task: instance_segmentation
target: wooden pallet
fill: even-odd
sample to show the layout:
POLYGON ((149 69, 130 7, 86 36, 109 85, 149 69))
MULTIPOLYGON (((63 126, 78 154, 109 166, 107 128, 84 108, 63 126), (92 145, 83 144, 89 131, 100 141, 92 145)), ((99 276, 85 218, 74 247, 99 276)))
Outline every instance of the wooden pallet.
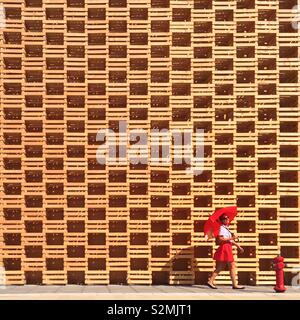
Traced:
MULTIPOLYGON (((6 284, 204 284, 213 268, 214 244, 203 239, 203 223, 216 208, 238 205, 238 217, 231 227, 239 236, 246 253, 237 257, 238 277, 241 284, 274 284, 275 274, 271 267, 272 259, 281 252, 288 264, 286 275, 288 284, 293 275, 290 270, 299 264, 300 231, 299 226, 299 83, 299 36, 292 27, 296 0, 265 1, 243 0, 234 1, 196 0, 145 0, 141 1, 125 0, 0 0, 6 11, 6 23, 0 34, 1 203, 0 262, 6 269, 6 284), (133 165, 128 162, 99 165, 96 161, 97 150, 105 150, 96 140, 98 129, 117 129, 119 120, 127 121, 127 130, 144 129, 149 135, 153 128, 168 128, 173 131, 204 129, 205 152, 204 171, 199 177, 185 171, 188 166, 169 162, 161 164, 133 165)), ((118 136, 119 145, 131 146, 124 133, 118 136)), ((229 273, 223 273, 217 283, 230 283, 229 273)), ((176 150, 173 146, 169 151, 173 159, 176 150)), ((194 144, 199 137, 194 132, 192 139, 194 144)), ((151 150, 146 146, 145 155, 151 150)), ((106 139, 114 139, 111 133, 106 139)))

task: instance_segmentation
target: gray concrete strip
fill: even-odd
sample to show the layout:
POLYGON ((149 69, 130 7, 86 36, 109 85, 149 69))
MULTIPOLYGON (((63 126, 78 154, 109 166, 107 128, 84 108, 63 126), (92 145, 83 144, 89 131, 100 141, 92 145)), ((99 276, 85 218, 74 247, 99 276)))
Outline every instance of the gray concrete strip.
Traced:
MULTIPOLYGON (((62 286, 32 286, 30 293, 34 294, 37 293, 43 293, 41 294, 48 293, 55 293, 59 291, 61 287, 62 286)), ((13 292, 17 293, 19 292, 18 289, 13 292)))
POLYGON ((156 286, 149 286, 143 285, 139 285, 137 286, 133 286, 137 293, 159 293, 160 291, 158 287, 156 286))
POLYGON ((170 293, 151 294, 149 293, 137 294, 128 293, 124 294, 82 293, 74 293, 52 294, 48 293, 42 294, 35 294, 30 293, 26 294, 9 294, 0 296, 0 300, 275 300, 300 300, 300 295, 288 294, 281 295, 273 294, 242 294, 244 295, 236 294, 218 294, 196 293, 187 294, 177 293, 178 294, 170 293))
POLYGON ((83 292, 84 294, 89 293, 105 293, 109 294, 108 286, 102 286, 91 285, 87 286, 84 286, 83 288, 83 292))
POLYGON ((20 299, 39 300, 49 299, 54 300, 66 299, 77 300, 84 300, 88 299, 97 300, 114 300, 118 299, 125 300, 139 300, 143 299, 150 300, 165 300, 169 299, 180 300, 232 300, 230 299, 239 300, 273 299, 278 300, 300 300, 300 290, 296 290, 297 288, 288 287, 286 293, 275 293, 272 286, 247 286, 245 290, 233 290, 228 286, 222 286, 217 290, 210 289, 205 286, 169 286, 163 285, 159 286, 131 285, 127 286, 123 285, 103 285, 79 286, 75 285, 57 286, 8 286, 0 290, 0 300, 20 299))

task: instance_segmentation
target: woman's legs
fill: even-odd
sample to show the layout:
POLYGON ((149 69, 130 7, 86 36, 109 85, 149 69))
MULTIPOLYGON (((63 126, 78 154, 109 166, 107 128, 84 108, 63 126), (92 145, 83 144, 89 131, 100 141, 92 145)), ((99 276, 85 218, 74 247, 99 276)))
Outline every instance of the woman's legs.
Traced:
POLYGON ((226 269, 226 265, 228 264, 230 273, 230 275, 232 282, 232 287, 236 289, 244 289, 244 287, 240 286, 238 286, 236 278, 236 269, 235 262, 225 262, 217 261, 216 264, 216 268, 212 274, 208 282, 210 285, 214 285, 215 278, 217 277, 220 272, 226 269))
POLYGON ((215 279, 221 271, 225 269, 226 263, 218 261, 216 261, 216 268, 213 272, 208 282, 208 283, 213 285, 215 280, 215 279))
POLYGON ((230 262, 232 263, 229 263, 230 276, 231 276, 232 283, 232 287, 235 289, 242 289, 246 288, 242 286, 238 286, 236 278, 236 267, 235 262, 230 262))
POLYGON ((235 262, 230 262, 229 264, 230 276, 232 281, 232 285, 233 287, 237 287, 236 274, 236 269, 235 262))

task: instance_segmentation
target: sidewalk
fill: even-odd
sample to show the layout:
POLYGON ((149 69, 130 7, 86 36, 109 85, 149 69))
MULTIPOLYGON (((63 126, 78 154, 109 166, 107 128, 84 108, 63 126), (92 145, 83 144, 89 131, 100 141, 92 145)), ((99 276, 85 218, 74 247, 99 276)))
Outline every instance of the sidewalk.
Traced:
POLYGON ((213 290, 201 285, 187 286, 154 286, 136 285, 122 286, 118 285, 96 286, 77 286, 73 285, 61 286, 38 286, 29 285, 25 286, 9 286, 0 289, 0 300, 140 300, 224 300, 282 300, 300 300, 300 287, 296 289, 288 287, 286 293, 275 293, 272 286, 247 286, 245 290, 233 290, 227 286, 220 286, 218 290, 213 290))

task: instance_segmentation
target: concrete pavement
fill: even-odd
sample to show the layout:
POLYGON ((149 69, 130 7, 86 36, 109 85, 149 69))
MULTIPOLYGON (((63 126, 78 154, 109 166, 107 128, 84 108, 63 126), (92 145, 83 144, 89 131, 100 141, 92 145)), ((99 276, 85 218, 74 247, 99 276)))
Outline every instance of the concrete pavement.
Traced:
POLYGON ((1 287, 0 292, 0 300, 274 300, 300 300, 300 287, 287 287, 286 293, 275 293, 272 286, 247 286, 245 290, 233 290, 228 286, 219 286, 219 290, 213 290, 201 285, 185 286, 156 286, 134 285, 123 286, 121 285, 100 285, 78 286, 74 285, 58 286, 43 286, 28 285, 24 286, 11 286, 1 287))

